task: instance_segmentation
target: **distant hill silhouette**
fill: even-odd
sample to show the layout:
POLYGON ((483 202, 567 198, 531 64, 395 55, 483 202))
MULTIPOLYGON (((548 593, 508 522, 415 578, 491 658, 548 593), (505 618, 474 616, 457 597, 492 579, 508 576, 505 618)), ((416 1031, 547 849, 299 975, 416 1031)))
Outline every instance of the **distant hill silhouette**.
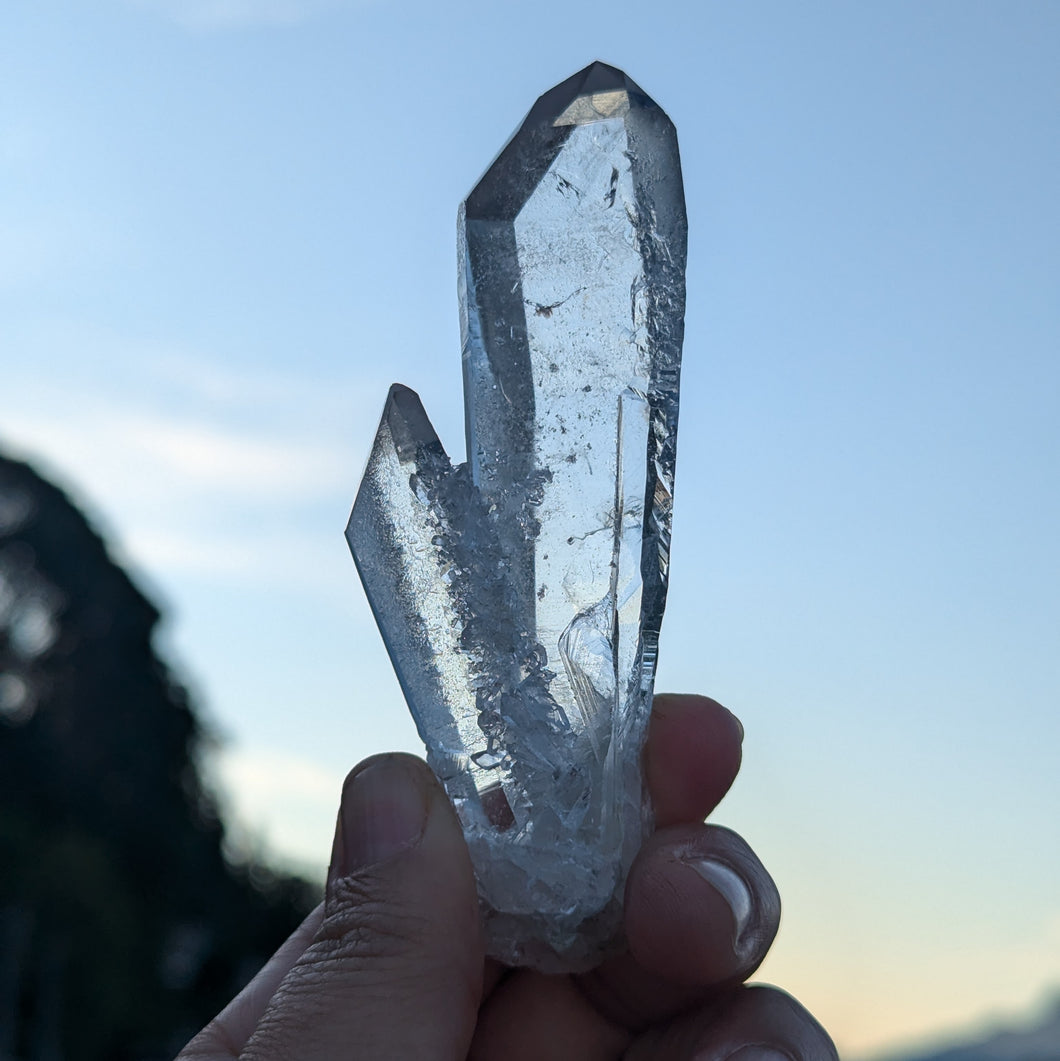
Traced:
POLYGON ((111 558, 101 538, 64 494, 26 464, 0 456, 0 1061, 113 1061, 169 1057, 220 1008, 294 927, 316 899, 311 886, 260 867, 230 866, 222 855, 223 827, 198 771, 198 755, 206 738, 187 693, 152 645, 160 613, 111 558))
POLYGON ((1040 1020, 1028 1026, 994 1031, 979 1039, 952 1046, 938 1051, 897 1056, 889 1061, 1060 1061, 1060 997, 1040 1020))

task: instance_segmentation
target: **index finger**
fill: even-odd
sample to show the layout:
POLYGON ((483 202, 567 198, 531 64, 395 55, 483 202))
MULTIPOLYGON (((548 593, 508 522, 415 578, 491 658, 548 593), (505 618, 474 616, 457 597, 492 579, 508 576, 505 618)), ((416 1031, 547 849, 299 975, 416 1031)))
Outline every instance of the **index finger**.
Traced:
POLYGON ((657 828, 700 822, 714 809, 733 783, 741 764, 743 728, 736 716, 712 699, 694 694, 661 694, 655 697, 645 753, 645 774, 653 805, 657 828))
POLYGON ((258 1023, 279 984, 298 961, 317 935, 323 920, 324 906, 321 902, 304 920, 246 987, 181 1051, 176 1061, 231 1061, 239 1056, 258 1023))

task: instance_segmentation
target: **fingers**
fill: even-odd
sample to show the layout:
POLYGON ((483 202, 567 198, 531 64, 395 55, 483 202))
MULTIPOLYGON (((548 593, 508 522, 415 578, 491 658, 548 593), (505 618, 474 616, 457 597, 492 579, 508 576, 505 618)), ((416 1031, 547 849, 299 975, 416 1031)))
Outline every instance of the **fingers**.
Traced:
POLYGON ((838 1061, 838 1054, 828 1035, 812 1016, 792 997, 777 989, 765 986, 738 988, 714 1000, 703 1010, 646 1033, 636 1040, 624 1056, 624 1061, 786 1061, 838 1061))
POLYGON ((314 939, 320 927, 324 912, 324 904, 319 904, 281 946, 254 978, 216 1018, 185 1047, 176 1061, 224 1061, 237 1058, 262 1016, 280 983, 314 939))
POLYGON ((631 953, 645 971, 678 983, 697 987, 745 980, 763 960, 779 928, 781 904, 775 884, 745 841, 731 830, 718 826, 675 826, 655 834, 642 849, 627 886, 625 925, 631 953))
POLYGON ((559 1061, 603 1061, 619 1057, 636 1032, 681 1013, 741 981, 759 965, 775 935, 780 917, 780 900, 774 884, 747 844, 728 829, 704 825, 684 825, 662 830, 647 842, 631 871, 626 893, 626 932, 630 952, 580 977, 546 977, 528 970, 516 970, 503 979, 483 1007, 469 1061, 521 1061, 548 1056, 559 1061))
POLYGON ((572 977, 550 976, 522 968, 503 981, 482 1009, 467 1061, 540 1061, 543 1057, 555 1061, 613 1061, 620 1057, 632 1038, 628 1031, 613 1024, 588 1004, 572 977))
POLYGON ((705 697, 686 694, 661 694, 655 697, 645 755, 645 772, 658 827, 703 820, 714 808, 731 786, 740 767, 743 730, 737 718, 719 704, 705 697))
POLYGON ((649 839, 633 866, 627 886, 625 922, 629 953, 606 963, 579 979, 582 989, 602 1014, 618 1025, 635 1030, 678 1013, 711 992, 741 982, 761 963, 778 930, 781 900, 773 881, 745 841, 729 830, 711 825, 685 825, 664 829, 649 839))
POLYGON ((775 933, 780 906, 772 881, 744 842, 728 831, 698 824, 715 807, 733 782, 740 765, 742 728, 734 716, 716 702, 700 696, 663 694, 655 698, 645 757, 646 775, 661 832, 649 840, 631 871, 626 897, 626 930, 632 952, 582 977, 553 979, 520 969, 501 980, 483 1008, 470 1057, 474 1061, 497 1058, 513 1061, 541 1057, 588 1059, 619 1056, 631 1037, 630 1029, 638 1030, 698 1002, 716 985, 738 980, 759 964, 775 933), (555 1019, 522 1021, 519 1016, 543 1006, 547 1002, 555 1019))
POLYGON ((241 1056, 250 1059, 297 1057, 304 1061, 335 1061, 353 1056, 455 1061, 466 1057, 481 992, 483 952, 474 878, 460 826, 441 786, 423 762, 407 755, 387 755, 367 760, 347 778, 338 822, 322 922, 316 936, 281 982, 241 1056))

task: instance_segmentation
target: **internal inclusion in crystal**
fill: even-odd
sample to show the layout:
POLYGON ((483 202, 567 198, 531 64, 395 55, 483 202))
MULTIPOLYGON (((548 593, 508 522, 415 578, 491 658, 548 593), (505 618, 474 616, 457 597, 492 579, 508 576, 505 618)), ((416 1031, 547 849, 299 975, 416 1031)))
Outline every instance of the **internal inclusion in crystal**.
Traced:
POLYGON ((617 931, 624 877, 649 823, 640 770, 667 579, 684 300, 685 218, 676 136, 664 112, 620 71, 597 62, 542 97, 460 209, 459 266, 468 461, 453 467, 413 391, 392 387, 347 531, 357 567, 432 765, 457 806, 474 860, 493 953, 505 960, 548 968, 585 966, 617 931))

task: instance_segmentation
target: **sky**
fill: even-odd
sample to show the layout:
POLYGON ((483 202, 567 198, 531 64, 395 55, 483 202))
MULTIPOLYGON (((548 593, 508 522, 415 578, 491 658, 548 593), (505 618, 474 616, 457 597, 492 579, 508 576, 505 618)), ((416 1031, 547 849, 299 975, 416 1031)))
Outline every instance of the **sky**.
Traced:
POLYGON ((747 731, 742 774, 714 818, 743 832, 775 876, 786 904, 780 937, 759 977, 790 989, 831 1029, 845 1057, 864 1058, 1033 1006, 1060 984, 1060 500, 1060 4, 969 0, 681 2, 288 0, 36 0, 0 10, 0 448, 33 461, 81 503, 168 618, 161 645, 192 689, 219 744, 207 763, 244 846, 321 875, 343 774, 368 753, 420 747, 341 535, 389 384, 398 380, 417 389, 450 454, 464 450, 454 244, 456 208, 540 93, 597 58, 622 67, 668 111, 679 132, 689 219, 688 301, 671 581, 657 688, 709 693, 741 715, 747 731))

